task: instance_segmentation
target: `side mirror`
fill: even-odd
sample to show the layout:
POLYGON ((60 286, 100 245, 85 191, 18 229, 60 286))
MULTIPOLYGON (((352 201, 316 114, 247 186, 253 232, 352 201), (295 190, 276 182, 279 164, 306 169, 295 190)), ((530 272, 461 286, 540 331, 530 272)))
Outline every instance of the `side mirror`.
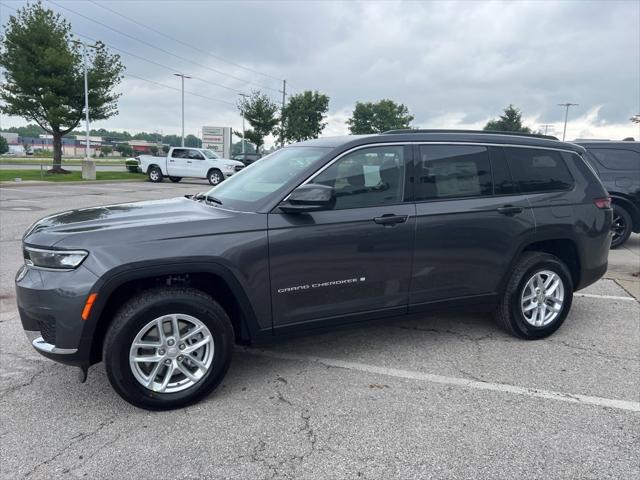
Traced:
POLYGON ((289 195, 288 199, 279 205, 280 210, 286 213, 298 213, 316 211, 320 210, 331 209, 335 203, 335 198, 333 192, 333 188, 329 186, 317 184, 306 184, 298 187, 289 195))

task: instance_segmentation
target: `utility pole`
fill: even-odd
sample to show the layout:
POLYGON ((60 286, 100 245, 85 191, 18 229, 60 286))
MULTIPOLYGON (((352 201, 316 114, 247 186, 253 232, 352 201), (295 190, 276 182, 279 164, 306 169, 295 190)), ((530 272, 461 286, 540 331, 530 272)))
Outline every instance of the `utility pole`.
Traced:
MULTIPOLYGON (((244 108, 241 109, 242 115, 242 144, 241 146, 242 150, 242 154, 245 154, 245 117, 244 108)), ((248 94, 241 93, 238 95, 244 98, 242 99, 244 99, 250 96, 248 94)))
POLYGON ((281 120, 280 144, 281 148, 284 146, 284 113, 286 97, 286 80, 283 80, 283 88, 281 92, 282 94, 281 120))
POLYGON ((542 128, 544 128, 544 135, 547 135, 548 129, 549 127, 553 127, 555 125, 551 124, 543 124, 539 126, 542 128))
POLYGON ((97 49, 97 45, 88 45, 82 41, 74 40, 73 43, 81 45, 83 50, 84 89, 85 105, 84 109, 85 111, 86 135, 85 154, 82 170, 82 179, 95 180, 96 178, 95 164, 91 162, 89 153, 90 149, 90 129, 89 110, 88 87, 88 63, 87 48, 97 49))
POLYGON ((185 78, 189 79, 193 78, 188 76, 187 75, 178 73, 174 73, 174 75, 181 78, 181 108, 182 116, 181 114, 182 119, 181 140, 181 146, 184 147, 184 91, 184 82, 185 78))
POLYGON ((573 106, 577 106, 580 104, 572 103, 564 103, 562 104, 558 104, 558 106, 566 107, 565 108, 565 116, 563 134, 562 141, 565 141, 566 131, 568 116, 568 112, 570 107, 573 106))

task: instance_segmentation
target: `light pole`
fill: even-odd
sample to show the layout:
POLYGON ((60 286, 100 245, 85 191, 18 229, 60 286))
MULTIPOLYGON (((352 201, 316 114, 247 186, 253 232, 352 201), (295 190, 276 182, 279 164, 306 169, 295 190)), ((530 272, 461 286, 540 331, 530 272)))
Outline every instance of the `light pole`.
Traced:
POLYGON ((189 79, 193 78, 186 75, 177 73, 174 73, 175 76, 181 77, 181 102, 182 108, 181 106, 182 115, 181 146, 184 147, 184 82, 185 78, 189 79))
MULTIPOLYGON (((245 119, 244 108, 241 109, 242 115, 242 131, 243 135, 242 139, 242 143, 241 147, 243 156, 245 153, 245 119)), ((246 98, 250 96, 247 94, 241 93, 238 95, 244 98, 246 98)))
POLYGON ((89 154, 90 148, 90 128, 89 111, 88 88, 88 65, 87 48, 97 49, 97 45, 88 45, 81 41, 73 40, 74 45, 75 44, 81 45, 83 50, 84 89, 85 105, 84 109, 85 111, 86 135, 85 154, 82 171, 82 179, 96 180, 95 165, 90 164, 90 158, 89 154))
POLYGON ((577 106, 580 104, 572 103, 565 103, 561 104, 557 104, 559 106, 565 107, 565 116, 563 134, 562 141, 564 141, 565 140, 568 115, 569 108, 572 106, 577 106))

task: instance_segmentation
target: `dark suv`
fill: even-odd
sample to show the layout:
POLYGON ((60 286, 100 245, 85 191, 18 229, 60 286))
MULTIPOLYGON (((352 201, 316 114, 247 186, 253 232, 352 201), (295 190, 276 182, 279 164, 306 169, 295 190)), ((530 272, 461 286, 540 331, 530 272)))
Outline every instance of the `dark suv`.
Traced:
POLYGON ((583 147, 535 136, 442 131, 399 131, 386 134, 319 139, 291 145, 260 160, 210 191, 188 197, 79 209, 43 218, 24 234, 24 265, 15 278, 21 321, 35 348, 49 358, 86 369, 103 359, 110 383, 125 400, 147 409, 168 409, 190 404, 216 388, 229 368, 234 343, 257 344, 282 336, 349 323, 452 307, 493 310, 500 327, 523 339, 545 338, 561 326, 570 309, 573 292, 598 280, 606 272, 613 211, 605 188, 583 160, 583 147))
POLYGON ((630 141, 586 141, 575 141, 588 150, 585 158, 598 173, 605 187, 611 196, 614 215, 612 227, 613 231, 612 248, 618 247, 625 243, 632 232, 640 233, 640 142, 630 141))

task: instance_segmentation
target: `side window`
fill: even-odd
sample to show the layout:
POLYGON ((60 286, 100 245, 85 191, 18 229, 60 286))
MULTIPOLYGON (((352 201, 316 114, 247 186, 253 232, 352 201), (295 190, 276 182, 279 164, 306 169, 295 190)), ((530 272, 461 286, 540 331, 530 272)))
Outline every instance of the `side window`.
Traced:
POLYGON ((403 201, 404 196, 405 160, 405 146, 389 146, 387 147, 373 147, 364 149, 345 155, 315 177, 311 182, 333 187, 336 200, 334 209, 341 209, 358 208, 399 203, 403 201))
POLYGON ((418 180, 416 188, 416 201, 435 199, 471 197, 485 195, 492 195, 492 189, 491 170, 487 148, 482 146, 450 145, 421 145, 420 150, 420 156, 417 166, 416 176, 418 180))
POLYGON ((505 152, 514 181, 522 193, 567 190, 573 187, 574 181, 562 157, 560 152, 551 150, 523 148, 505 147, 505 152))
POLYGON ((640 170, 640 153, 624 149, 600 148, 593 148, 589 150, 596 158, 599 163, 605 167, 612 170, 640 170))
POLYGON ((202 153, 196 150, 189 150, 188 153, 188 157, 189 159, 198 160, 204 160, 204 157, 202 153))
POLYGON ((187 149, 175 148, 172 152, 171 157, 174 158, 187 158, 188 154, 188 150, 187 149))

